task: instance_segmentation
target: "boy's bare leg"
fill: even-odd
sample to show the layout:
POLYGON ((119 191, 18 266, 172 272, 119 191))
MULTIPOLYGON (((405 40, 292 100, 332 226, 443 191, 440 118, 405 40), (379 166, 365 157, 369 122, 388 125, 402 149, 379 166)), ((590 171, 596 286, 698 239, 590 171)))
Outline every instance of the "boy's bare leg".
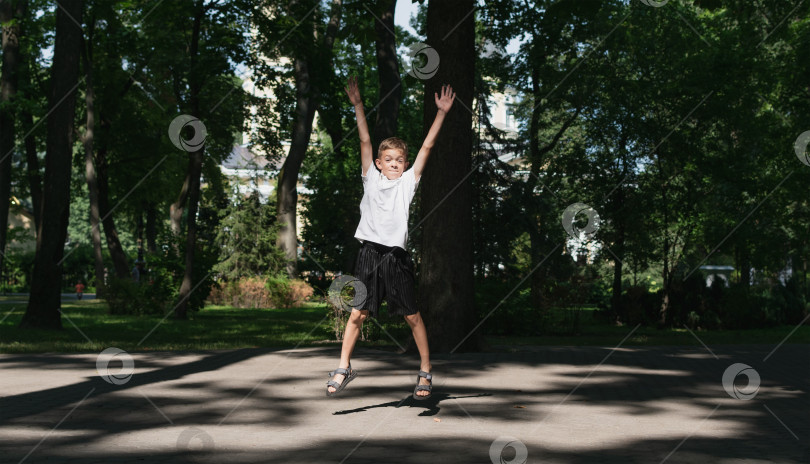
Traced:
MULTIPOLYGON (((416 314, 405 316, 405 319, 411 327, 415 343, 416 343, 421 359, 421 371, 430 372, 432 368, 429 357, 429 345, 425 326, 420 314, 418 311, 416 314)), ((428 385, 431 383, 426 379, 420 376, 420 385, 428 385)), ((429 392, 421 389, 417 394, 419 396, 427 396, 429 392)))
MULTIPOLYGON (((346 324, 342 346, 341 357, 338 368, 348 368, 353 350, 360 335, 363 323, 370 313, 366 310, 357 310, 353 309, 346 324)), ((342 374, 336 374, 332 379, 340 384, 346 377, 342 374)), ((337 390, 333 387, 328 385, 328 391, 331 393, 337 390)))

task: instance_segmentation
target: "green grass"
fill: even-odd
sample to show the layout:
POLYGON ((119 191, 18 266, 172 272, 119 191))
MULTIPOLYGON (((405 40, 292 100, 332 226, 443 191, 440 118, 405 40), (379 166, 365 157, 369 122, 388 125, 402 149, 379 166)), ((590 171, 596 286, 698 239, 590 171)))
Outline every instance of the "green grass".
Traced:
POLYGON ((0 353, 65 352, 99 351, 111 346, 131 351, 184 350, 204 350, 255 347, 291 347, 303 341, 303 345, 326 341, 331 336, 324 305, 311 304, 304 307, 285 309, 240 309, 218 306, 209 306, 184 321, 154 316, 129 316, 108 314, 106 304, 99 300, 82 300, 63 304, 62 330, 18 329, 26 305, 5 304, 0 307, 0 319, 11 310, 11 314, 0 324, 0 353))
MULTIPOLYGON (((63 302, 63 330, 18 329, 26 304, 4 303, 0 308, 0 353, 89 352, 97 352, 111 346, 130 351, 199 350, 229 349, 253 347, 280 347, 336 345, 325 305, 313 303, 291 309, 241 309, 219 306, 209 306, 184 321, 154 316, 134 316, 108 315, 105 301, 95 300, 63 302)), ((718 331, 693 331, 694 335, 684 328, 661 330, 645 327, 638 327, 622 345, 701 345, 752 343, 757 344, 776 344, 782 342, 795 328, 791 326, 754 330, 718 331)), ((584 312, 575 334, 564 335, 485 337, 487 343, 493 350, 507 350, 524 345, 615 346, 633 330, 632 326, 618 327, 601 324, 586 316, 589 311, 584 312)), ((405 345, 411 334, 405 323, 386 320, 382 321, 384 332, 373 323, 369 326, 375 341, 360 342, 360 346, 371 346, 383 349, 397 349, 397 345, 386 335, 386 331, 400 344, 405 345)), ((810 343, 810 325, 797 328, 786 340, 790 343, 810 343)))

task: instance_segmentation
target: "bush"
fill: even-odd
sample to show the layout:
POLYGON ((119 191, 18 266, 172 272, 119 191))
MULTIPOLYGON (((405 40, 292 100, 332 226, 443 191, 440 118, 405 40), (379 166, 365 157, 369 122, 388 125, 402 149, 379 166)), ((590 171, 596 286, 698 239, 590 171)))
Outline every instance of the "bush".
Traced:
POLYGON ((135 282, 130 279, 111 278, 107 283, 105 297, 111 314, 144 315, 164 315, 172 309, 172 299, 173 289, 168 287, 165 280, 159 280, 145 279, 140 282, 135 282))
POLYGON ((215 284, 212 288, 209 297, 209 301, 214 304, 224 305, 239 308, 266 308, 272 306, 269 293, 266 288, 265 279, 258 277, 247 277, 236 280, 223 282, 215 284))
MULTIPOLYGON (((147 265, 138 284, 130 279, 109 278, 106 298, 111 314, 131 314, 135 315, 154 314, 164 314, 176 308, 179 301, 179 290, 183 280, 185 269, 184 243, 175 247, 170 245, 164 246, 164 252, 145 256, 147 265)), ((215 256, 203 247, 197 249, 192 278, 193 286, 187 301, 188 312, 202 310, 211 288, 211 270, 215 256)))
POLYGON ((314 290, 306 282, 297 279, 291 280, 282 275, 278 275, 269 278, 255 277, 245 277, 235 280, 216 284, 212 287, 209 297, 210 303, 243 308, 262 308, 279 307, 288 308, 300 305, 313 296, 314 290))

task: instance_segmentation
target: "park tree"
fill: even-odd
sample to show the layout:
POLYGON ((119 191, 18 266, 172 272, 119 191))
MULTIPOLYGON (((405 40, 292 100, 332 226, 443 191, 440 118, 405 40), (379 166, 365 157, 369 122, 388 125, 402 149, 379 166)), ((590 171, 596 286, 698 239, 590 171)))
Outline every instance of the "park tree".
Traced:
POLYGON ((85 175, 89 197, 90 221, 93 250, 95 276, 96 298, 104 298, 105 270, 102 249, 100 226, 99 194, 94 159, 94 144, 96 115, 95 106, 95 92, 92 65, 93 53, 93 43, 96 19, 95 15, 91 14, 87 29, 87 38, 83 40, 82 54, 85 82, 85 107, 86 117, 85 130, 82 138, 82 142, 85 153, 85 175))
POLYGON ((9 209, 12 177, 12 154, 15 150, 16 141, 15 136, 16 132, 15 124, 17 109, 16 101, 19 75, 21 65, 20 48, 21 23, 26 12, 27 2, 23 0, 15 1, 5 0, 0 2, 0 24, 2 24, 2 70, 0 76, 0 274, 3 270, 6 248, 9 209))
POLYGON ((255 60, 265 64, 258 71, 273 66, 266 63, 288 58, 292 63, 292 75, 282 74, 294 81, 294 111, 291 119, 290 148, 278 175, 277 186, 277 215, 283 224, 277 244, 284 250, 288 262, 287 273, 290 278, 297 274, 297 255, 298 245, 296 227, 296 214, 298 198, 297 187, 300 170, 309 146, 314 117, 320 103, 320 94, 326 90, 321 76, 332 76, 333 48, 340 24, 343 6, 342 0, 332 0, 328 12, 323 12, 319 2, 301 1, 269 3, 256 19, 256 27, 259 32, 256 52, 259 57, 255 60))
POLYGON ((213 268, 219 275, 229 280, 235 280, 244 277, 254 277, 266 275, 276 275, 287 271, 283 253, 276 245, 277 234, 280 226, 276 218, 274 205, 261 202, 257 191, 247 195, 243 195, 237 192, 227 209, 221 212, 220 226, 216 239, 221 251, 218 264, 213 268))
POLYGON ((31 285, 31 294, 25 314, 21 322, 21 327, 61 328, 61 262, 69 217, 70 183, 75 104, 75 92, 78 85, 78 79, 82 31, 80 27, 84 3, 80 0, 64 1, 56 13, 56 29, 54 53, 51 77, 50 114, 47 123, 48 130, 44 184, 41 211, 41 221, 37 236, 36 254, 31 285))
POLYGON ((427 44, 435 49, 441 59, 437 73, 425 82, 423 127, 426 134, 436 114, 434 95, 439 93, 443 84, 451 84, 456 94, 454 106, 447 116, 421 181, 421 219, 422 226, 421 260, 418 291, 421 311, 426 321, 431 349, 440 352, 477 348, 481 332, 473 332, 475 322, 473 281, 472 204, 472 192, 468 177, 472 168, 473 129, 471 108, 473 103, 475 68, 475 35, 474 2, 470 0, 438 1, 431 0, 428 5, 426 26, 427 44))

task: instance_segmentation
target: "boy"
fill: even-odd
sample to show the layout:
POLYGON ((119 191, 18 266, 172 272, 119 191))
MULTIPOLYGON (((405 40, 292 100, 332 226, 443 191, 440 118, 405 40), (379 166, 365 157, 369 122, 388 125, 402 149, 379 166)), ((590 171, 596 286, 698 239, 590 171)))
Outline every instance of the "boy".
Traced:
POLYGON ((451 108, 455 95, 449 85, 442 86, 441 96, 434 94, 438 111, 411 170, 407 170, 407 147, 404 141, 395 137, 384 140, 379 147, 377 159, 372 160, 372 147, 356 76, 349 79, 345 90, 355 109, 359 136, 364 194, 360 204, 361 218, 355 237, 362 242, 355 266, 356 277, 364 284, 368 293, 366 301, 358 308, 353 308, 345 329, 339 368, 329 374, 331 378, 327 383, 327 396, 332 396, 340 392, 358 373, 351 368, 350 359, 364 321, 370 314, 376 318, 382 298, 387 297, 390 312, 403 315, 411 328, 421 359, 421 365, 413 395, 414 399, 423 400, 431 396, 432 378, 426 329, 415 304, 413 263, 406 249, 409 206, 447 112, 451 108))

